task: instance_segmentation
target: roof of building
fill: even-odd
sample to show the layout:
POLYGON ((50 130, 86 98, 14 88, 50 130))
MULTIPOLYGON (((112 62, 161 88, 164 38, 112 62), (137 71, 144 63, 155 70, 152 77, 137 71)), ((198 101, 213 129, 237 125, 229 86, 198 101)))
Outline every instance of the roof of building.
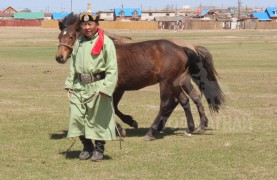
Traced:
POLYGON ((203 9, 203 10, 200 15, 200 16, 204 16, 212 9, 203 9))
POLYGON ((267 7, 266 10, 267 14, 268 12, 269 17, 277 17, 277 7, 267 7))
POLYGON ((3 13, 14 13, 19 11, 15 10, 12 6, 7 7, 4 11, 3 9, 3 13))
POLYGON ((52 18, 55 19, 62 19, 66 16, 70 14, 68 13, 58 13, 54 12, 53 14, 52 12, 52 18))
POLYGON ((44 19, 44 13, 40 12, 25 12, 21 13, 14 13, 14 19, 44 19))
POLYGON ((52 19, 52 13, 44 13, 44 17, 51 17, 52 19))
POLYGON ((175 11, 171 10, 142 10, 142 13, 175 13, 175 11))
POLYGON ((137 15, 140 16, 141 16, 141 9, 139 8, 115 8, 115 14, 116 16, 120 16, 120 12, 123 11, 124 12, 124 16, 132 16, 134 11, 137 11, 137 15))
POLYGON ((155 21, 170 22, 178 22, 179 21, 184 22, 184 18, 185 20, 184 16, 161 16, 159 17, 155 17, 154 19, 155 21))
POLYGON ((254 12, 253 15, 253 17, 258 19, 259 20, 271 20, 271 19, 268 14, 269 13, 263 12, 254 12))

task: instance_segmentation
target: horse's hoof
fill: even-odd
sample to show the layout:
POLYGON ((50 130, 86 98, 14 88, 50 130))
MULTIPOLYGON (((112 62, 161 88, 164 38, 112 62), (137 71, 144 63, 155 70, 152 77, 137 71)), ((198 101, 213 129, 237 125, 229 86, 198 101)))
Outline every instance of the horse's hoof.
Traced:
POLYGON ((193 135, 189 132, 185 131, 184 135, 185 133, 185 136, 190 137, 193 135))
POLYGON ((133 129, 138 129, 138 123, 135 121, 134 120, 131 127, 135 128, 133 129))
POLYGON ((190 127, 185 130, 187 133, 192 133, 195 129, 195 127, 190 127))
POLYGON ((145 141, 150 141, 155 140, 155 137, 153 136, 145 135, 144 138, 145 141))
POLYGON ((204 130, 206 129, 199 127, 193 131, 193 134, 202 134, 206 131, 204 130))

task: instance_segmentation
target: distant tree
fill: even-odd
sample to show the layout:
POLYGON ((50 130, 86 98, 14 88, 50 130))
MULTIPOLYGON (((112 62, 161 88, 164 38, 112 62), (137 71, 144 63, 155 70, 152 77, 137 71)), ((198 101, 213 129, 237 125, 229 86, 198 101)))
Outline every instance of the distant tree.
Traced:
POLYGON ((25 8, 20 12, 31 12, 31 10, 27 8, 25 8))
POLYGON ((173 10, 173 5, 168 5, 170 4, 166 5, 164 9, 162 10, 165 10, 170 11, 168 10, 173 10))

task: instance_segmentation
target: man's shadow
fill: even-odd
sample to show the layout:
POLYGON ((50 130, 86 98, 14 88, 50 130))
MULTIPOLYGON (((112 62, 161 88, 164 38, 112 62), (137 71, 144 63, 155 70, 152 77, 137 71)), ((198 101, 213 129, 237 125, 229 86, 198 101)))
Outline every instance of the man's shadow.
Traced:
POLYGON ((50 134, 50 139, 54 140, 58 140, 66 138, 68 131, 64 130, 62 130, 61 133, 56 133, 50 134))
MULTIPOLYGON (((64 155, 63 156, 67 159, 79 159, 79 153, 80 155, 81 151, 76 151, 66 150, 68 151, 63 151, 58 154, 64 155)), ((112 160, 112 158, 108 155, 106 155, 104 154, 103 160, 112 160)))
MULTIPOLYGON (((71 150, 71 149, 77 141, 75 140, 74 140, 68 149, 64 151, 60 152, 59 153, 59 154, 64 156, 67 159, 78 159, 79 157, 79 153, 80 155, 81 151, 71 150)), ((69 131, 64 130, 62 131, 60 132, 62 133, 56 133, 50 134, 50 139, 56 140, 65 139, 67 136, 67 132, 69 131)), ((111 160, 112 158, 110 156, 106 155, 105 154, 103 160, 111 160)))

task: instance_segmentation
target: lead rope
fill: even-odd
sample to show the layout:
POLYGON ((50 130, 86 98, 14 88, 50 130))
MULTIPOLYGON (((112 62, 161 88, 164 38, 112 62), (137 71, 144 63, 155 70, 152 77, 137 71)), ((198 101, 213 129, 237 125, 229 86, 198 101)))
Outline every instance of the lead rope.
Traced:
POLYGON ((121 141, 123 141, 123 139, 120 132, 119 131, 118 127, 115 125, 115 127, 120 138, 119 140, 120 144, 120 149, 122 149, 122 145, 121 141))
POLYGON ((69 139, 73 141, 67 150, 67 154, 75 144, 76 142, 76 138, 71 138, 69 139))

